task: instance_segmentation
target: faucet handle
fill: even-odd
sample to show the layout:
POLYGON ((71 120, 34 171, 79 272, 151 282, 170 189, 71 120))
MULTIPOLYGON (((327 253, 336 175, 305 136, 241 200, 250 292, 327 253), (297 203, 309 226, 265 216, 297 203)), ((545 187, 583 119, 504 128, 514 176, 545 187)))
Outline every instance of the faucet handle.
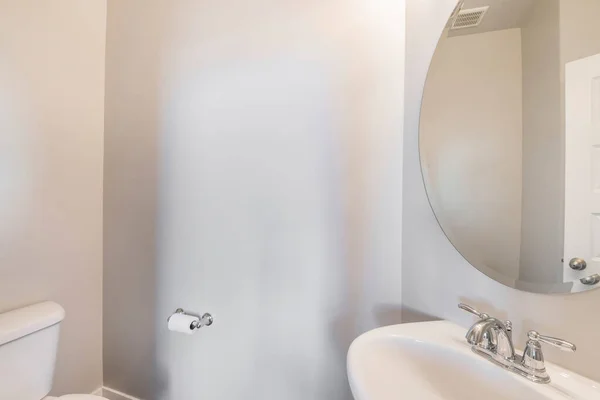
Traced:
POLYGON ((541 335, 535 331, 528 331, 528 340, 521 361, 521 365, 525 370, 528 379, 535 381, 533 382, 549 383, 551 379, 546 371, 544 358, 541 343, 549 344, 562 350, 575 352, 576 348, 574 344, 561 339, 541 335))
POLYGON ((534 341, 540 342, 551 345, 560 349, 560 350, 574 352, 576 351, 576 345, 572 343, 562 339, 541 335, 537 332, 532 330, 528 332, 528 336, 529 340, 534 341))
POLYGON ((458 309, 459 308, 470 313, 475 315, 481 319, 486 319, 490 317, 488 314, 479 312, 479 311, 472 307, 466 304, 462 303, 461 303, 459 304, 458 305, 458 309))
MULTIPOLYGON (((481 320, 485 319, 490 318, 489 314, 479 312, 479 311, 472 307, 466 304, 462 303, 461 302, 458 306, 458 307, 463 310, 473 314, 480 318, 481 320)), ((512 339, 512 334, 513 326, 511 320, 507 320, 503 322, 506 328, 506 333, 511 341, 512 339)))

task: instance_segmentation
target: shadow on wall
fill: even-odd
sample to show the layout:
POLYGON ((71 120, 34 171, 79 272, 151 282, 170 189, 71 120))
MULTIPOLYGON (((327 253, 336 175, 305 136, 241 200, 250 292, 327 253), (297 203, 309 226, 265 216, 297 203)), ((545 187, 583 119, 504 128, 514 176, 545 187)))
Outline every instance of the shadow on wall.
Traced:
MULTIPOLYGON (((36 230, 36 214, 40 214, 32 200, 35 196, 35 191, 39 185, 37 166, 34 160, 44 155, 41 151, 35 155, 30 149, 46 149, 41 140, 34 135, 41 129, 34 124, 35 119, 30 117, 37 111, 26 100, 27 93, 18 87, 19 83, 27 80, 18 72, 22 67, 11 63, 11 55, 1 54, 6 58, 0 67, 0 133, 0 190, 2 197, 0 204, 0 245, 1 275, 12 278, 7 287, 0 285, 0 313, 29 304, 32 299, 25 298, 21 299, 18 293, 23 293, 23 282, 14 281, 21 275, 19 271, 32 265, 38 265, 43 271, 49 267, 34 259, 23 260, 23 256, 35 258, 35 252, 24 251, 22 243, 32 246, 30 237, 36 230)), ((40 284, 31 278, 29 272, 22 275, 28 283, 27 287, 36 286, 31 291, 43 302, 45 294, 40 284)), ((32 271, 34 276, 41 275, 41 271, 32 271)))
MULTIPOLYGON (((437 321, 442 320, 439 318, 408 307, 402 307, 401 312, 401 323, 413 323, 424 322, 437 321)), ((384 311, 383 315, 387 315, 384 311)), ((394 313, 390 314, 394 316, 394 313)))
POLYGON ((152 1, 150 6, 139 1, 108 1, 106 67, 104 191, 104 252, 103 315, 104 339, 103 354, 105 386, 147 400, 162 398, 160 394, 168 375, 167 371, 157 371, 157 324, 163 329, 167 316, 157 316, 157 268, 158 140, 161 123, 161 70, 163 61, 160 50, 169 28, 171 5, 165 1, 152 1))

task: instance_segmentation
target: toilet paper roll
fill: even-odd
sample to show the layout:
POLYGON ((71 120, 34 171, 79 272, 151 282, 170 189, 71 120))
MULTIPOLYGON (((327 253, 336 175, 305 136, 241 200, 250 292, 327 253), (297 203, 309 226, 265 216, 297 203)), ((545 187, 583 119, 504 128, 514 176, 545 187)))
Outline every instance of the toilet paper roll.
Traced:
POLYGON ((196 330, 192 328, 192 322, 199 322, 199 318, 195 316, 184 314, 177 313, 171 316, 168 321, 168 328, 170 331, 182 333, 192 335, 196 330))

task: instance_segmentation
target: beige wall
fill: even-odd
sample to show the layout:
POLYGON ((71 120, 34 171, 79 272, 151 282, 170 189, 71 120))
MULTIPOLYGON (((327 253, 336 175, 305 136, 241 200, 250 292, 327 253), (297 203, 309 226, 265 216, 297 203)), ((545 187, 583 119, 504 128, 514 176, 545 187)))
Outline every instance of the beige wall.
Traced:
POLYGON ((403 119, 404 2, 395 0, 346 1, 342 0, 209 2, 194 0, 109 0, 107 56, 105 258, 105 383, 132 395, 175 400, 196 398, 200 392, 208 399, 263 399, 351 399, 344 366, 349 341, 366 329, 399 321, 401 256, 401 135, 403 119), (216 323, 191 338, 166 331, 166 318, 178 307, 214 314, 216 323), (158 224, 154 226, 155 187, 160 195, 158 224), (154 378, 147 358, 157 352, 157 374, 154 378), (158 239, 154 256, 154 230, 158 239))
POLYGON ((529 18, 522 30, 523 46, 523 175, 522 236, 520 280, 541 283, 562 282, 563 276, 562 260, 563 255, 564 175, 564 142, 562 125, 559 14, 559 0, 537 0, 529 18))
POLYGON ((596 0, 560 0, 560 12, 561 52, 562 62, 566 63, 590 56, 595 55, 600 53, 600 25, 597 18, 600 14, 600 1, 596 0))
POLYGON ((473 305, 502 319, 510 317, 515 326, 515 342, 522 348, 527 330, 534 329, 543 333, 568 339, 578 345, 578 353, 564 353, 550 347, 545 350, 546 358, 596 380, 600 380, 597 362, 600 357, 600 349, 597 345, 597 336, 589 332, 600 332, 600 321, 590 317, 590 310, 594 310, 600 300, 600 290, 574 295, 541 295, 522 292, 504 286, 489 279, 466 262, 450 244, 439 227, 428 204, 421 177, 418 155, 418 128, 420 103, 428 66, 440 35, 456 2, 452 0, 409 0, 407 10, 406 121, 405 125, 404 184, 402 289, 403 317, 405 321, 428 318, 442 318, 457 322, 466 328, 473 322, 473 317, 457 308, 456 303, 462 301, 473 305))
POLYGON ((71 392, 88 393, 100 386, 102 381, 101 350, 102 346, 101 297, 102 273, 102 170, 105 23, 106 4, 104 0, 84 1, 0 0, 0 192, 0 312, 46 300, 53 300, 64 306, 67 316, 63 324, 53 393, 60 394, 71 392))
POLYGON ((508 278, 518 278, 521 228, 522 91, 521 29, 510 29, 448 38, 444 34, 438 46, 429 71, 420 123, 421 127, 420 147, 421 161, 426 169, 425 178, 428 182, 430 200, 434 206, 447 234, 469 260, 488 267, 508 278))

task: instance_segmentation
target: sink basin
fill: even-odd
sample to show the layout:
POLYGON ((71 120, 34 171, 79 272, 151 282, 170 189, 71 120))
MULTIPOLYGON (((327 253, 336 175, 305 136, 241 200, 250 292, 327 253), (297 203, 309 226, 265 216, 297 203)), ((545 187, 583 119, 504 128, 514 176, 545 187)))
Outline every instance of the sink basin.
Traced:
POLYGON ((600 399, 600 384, 547 362, 546 367, 552 379, 551 384, 537 384, 501 368, 473 353, 464 338, 466 329, 447 321, 441 321, 390 326, 368 332, 355 340, 348 353, 348 374, 350 384, 355 400, 474 400, 478 399, 495 400, 535 400, 576 399, 587 400, 600 399))

